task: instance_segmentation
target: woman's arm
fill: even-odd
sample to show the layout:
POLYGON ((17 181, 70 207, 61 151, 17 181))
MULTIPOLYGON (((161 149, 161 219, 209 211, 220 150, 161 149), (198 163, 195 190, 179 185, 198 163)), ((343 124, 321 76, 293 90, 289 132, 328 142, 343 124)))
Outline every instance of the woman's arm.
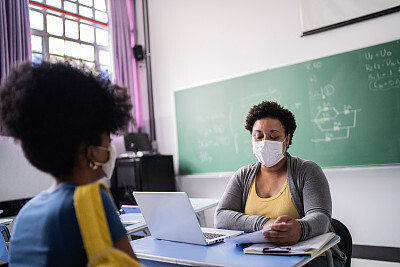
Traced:
POLYGON ((302 235, 301 240, 304 240, 314 236, 326 233, 330 224, 332 211, 332 203, 329 186, 328 182, 321 168, 313 162, 309 161, 303 164, 303 169, 301 173, 303 181, 303 186, 300 192, 302 195, 304 210, 304 217, 298 220, 302 228, 302 235))
POLYGON ((249 178, 248 176, 252 174, 249 166, 245 166, 237 171, 231 178, 219 203, 215 215, 215 224, 216 228, 235 230, 241 230, 247 232, 251 232, 260 230, 269 218, 262 216, 250 215, 244 214, 244 205, 243 201, 245 201, 243 196, 248 194, 244 191, 251 186, 245 186, 246 177, 249 178))

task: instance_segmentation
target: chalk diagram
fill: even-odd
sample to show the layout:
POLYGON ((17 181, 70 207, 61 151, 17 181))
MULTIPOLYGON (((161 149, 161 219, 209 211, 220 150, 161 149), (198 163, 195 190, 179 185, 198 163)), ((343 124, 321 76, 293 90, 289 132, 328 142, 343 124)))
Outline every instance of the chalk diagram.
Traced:
MULTIPOLYGON (((328 102, 323 102, 323 107, 318 110, 317 113, 312 121, 313 121, 321 133, 323 137, 310 140, 313 142, 328 142, 336 140, 347 139, 350 137, 350 129, 356 128, 357 116, 357 112, 361 112, 361 109, 354 109, 349 105, 343 105, 343 108, 337 108, 333 106, 328 102)), ((334 94, 335 89, 333 85, 330 84, 321 89, 320 97, 324 100, 329 96, 334 94), (328 94, 324 94, 324 91, 329 92, 328 94), (329 89, 328 91, 325 89, 329 89)))

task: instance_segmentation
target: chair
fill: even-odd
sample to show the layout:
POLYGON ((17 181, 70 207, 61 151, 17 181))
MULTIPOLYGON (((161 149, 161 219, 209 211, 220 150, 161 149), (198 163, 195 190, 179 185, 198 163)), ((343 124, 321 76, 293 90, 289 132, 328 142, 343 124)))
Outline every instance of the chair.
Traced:
POLYGON ((9 231, 7 227, 3 225, 0 225, 0 260, 6 262, 8 262, 8 251, 7 247, 6 242, 9 242, 10 235, 9 231))
POLYGON ((347 256, 347 260, 345 264, 346 267, 350 267, 351 266, 352 248, 352 239, 351 234, 348 229, 343 223, 336 219, 332 218, 332 225, 336 233, 341 239, 339 244, 338 245, 339 249, 347 256))

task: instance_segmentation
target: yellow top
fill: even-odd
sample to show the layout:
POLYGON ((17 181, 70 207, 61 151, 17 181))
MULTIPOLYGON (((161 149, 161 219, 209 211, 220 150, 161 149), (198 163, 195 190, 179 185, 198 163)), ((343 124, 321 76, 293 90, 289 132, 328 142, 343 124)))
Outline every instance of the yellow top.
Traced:
POLYGON ((251 215, 256 215, 265 216, 274 219, 282 215, 286 215, 290 216, 295 219, 301 219, 292 200, 288 186, 287 181, 286 181, 279 193, 272 197, 268 198, 262 198, 258 196, 256 190, 255 186, 255 182, 257 177, 255 177, 251 185, 246 204, 244 213, 251 215))
MULTIPOLYGON (((262 198, 258 196, 256 191, 255 184, 257 176, 255 177, 251 185, 246 204, 245 209, 245 213, 251 215, 256 215, 268 217, 274 219, 282 215, 286 215, 290 216, 295 219, 300 219, 300 216, 292 200, 286 179, 285 183, 279 193, 272 197, 268 198, 262 198)), ((324 253, 318 256, 318 257, 327 255, 324 253)))

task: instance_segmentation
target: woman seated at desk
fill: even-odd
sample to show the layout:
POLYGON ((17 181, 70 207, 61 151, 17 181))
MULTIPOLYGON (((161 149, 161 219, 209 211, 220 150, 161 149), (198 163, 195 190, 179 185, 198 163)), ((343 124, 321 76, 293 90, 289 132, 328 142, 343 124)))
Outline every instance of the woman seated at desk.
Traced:
MULTIPOLYGON (((231 178, 217 208, 215 219, 217 228, 240 230, 251 232, 267 228, 272 228, 263 232, 266 238, 281 245, 292 245, 302 240, 328 232, 334 232, 331 222, 332 205, 328 182, 321 168, 314 162, 291 156, 287 151, 292 142, 296 124, 294 116, 289 110, 283 108, 275 102, 264 101, 251 108, 247 116, 245 128, 251 133, 253 147, 253 151, 259 162, 240 168, 231 178)), ((345 256, 336 246, 326 253, 328 257, 319 257, 312 261, 306 266, 328 266, 328 263, 332 264, 332 253, 334 266, 344 266, 345 256)))

